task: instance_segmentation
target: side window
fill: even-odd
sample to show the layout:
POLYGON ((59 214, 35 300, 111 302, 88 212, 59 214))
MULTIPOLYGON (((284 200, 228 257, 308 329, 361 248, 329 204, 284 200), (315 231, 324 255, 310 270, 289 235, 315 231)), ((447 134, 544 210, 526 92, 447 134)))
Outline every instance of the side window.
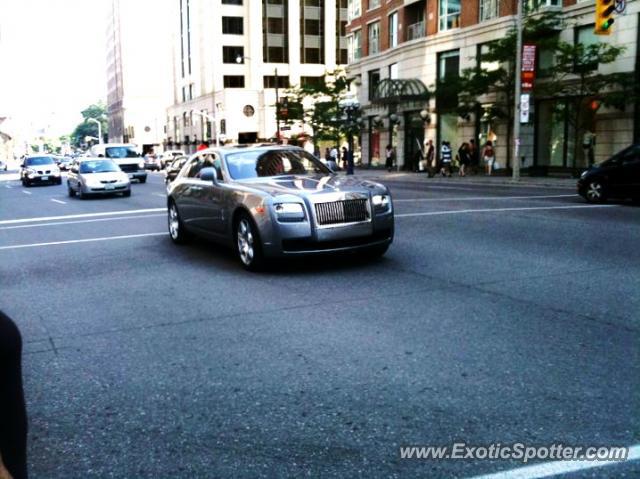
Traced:
POLYGON ((631 165, 631 164, 635 165, 640 162, 640 145, 634 145, 625 151, 622 155, 622 164, 625 165, 631 165))
POLYGON ((186 165, 181 172, 181 176, 192 178, 196 176, 200 169, 199 164, 200 157, 196 157, 191 160, 186 165))

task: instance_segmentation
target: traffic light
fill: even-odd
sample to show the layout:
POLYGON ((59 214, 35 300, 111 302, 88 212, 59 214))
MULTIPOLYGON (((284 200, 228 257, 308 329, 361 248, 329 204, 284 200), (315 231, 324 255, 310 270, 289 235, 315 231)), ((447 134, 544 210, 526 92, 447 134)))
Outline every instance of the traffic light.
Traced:
POLYGON ((615 10, 615 0, 596 0, 595 23, 594 33, 598 35, 609 35, 611 31, 611 27, 614 22, 613 14, 615 10))

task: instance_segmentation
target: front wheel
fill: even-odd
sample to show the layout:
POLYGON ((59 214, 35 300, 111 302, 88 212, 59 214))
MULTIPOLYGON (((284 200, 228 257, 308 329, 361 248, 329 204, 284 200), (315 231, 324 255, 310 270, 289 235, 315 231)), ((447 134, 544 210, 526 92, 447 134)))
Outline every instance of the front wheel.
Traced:
POLYGON ((131 190, 126 190, 128 191, 123 192, 123 197, 130 197, 131 195, 131 190))
POLYGON ((239 217, 235 227, 236 237, 236 250, 239 258, 245 269, 252 271, 256 271, 262 268, 264 264, 264 260, 262 252, 262 247, 258 233, 257 228, 251 218, 246 213, 242 213, 239 217))
POLYGON ((606 199, 604 188, 603 184, 599 180, 595 180, 588 183, 586 191, 585 196, 588 202, 593 203, 603 203, 606 199))
POLYGON ((146 181, 146 177, 142 178, 139 178, 139 182, 141 183, 145 183, 146 181))
POLYGON ((371 247, 365 250, 364 254, 367 258, 374 259, 382 257, 387 251, 389 247, 389 244, 385 244, 383 245, 379 245, 371 247))
POLYGON ((76 192, 73 189, 69 183, 67 184, 68 188, 68 196, 70 197, 74 197, 76 196, 76 192))

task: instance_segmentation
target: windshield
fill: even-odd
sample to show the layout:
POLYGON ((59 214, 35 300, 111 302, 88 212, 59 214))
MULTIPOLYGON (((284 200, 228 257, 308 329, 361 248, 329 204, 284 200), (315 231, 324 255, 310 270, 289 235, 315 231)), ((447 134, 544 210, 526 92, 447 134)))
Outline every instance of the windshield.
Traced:
POLYGON ((225 156, 229 172, 232 178, 237 180, 260 177, 267 177, 287 175, 331 174, 331 171, 312 155, 302 150, 279 150, 251 150, 228 154, 225 156))
POLYGON ((31 158, 27 158, 25 162, 26 166, 50 165, 54 164, 54 160, 50 157, 35 157, 31 158))
POLYGON ((105 149, 105 156, 108 158, 136 158, 141 156, 139 154, 134 148, 130 147, 120 146, 122 147, 109 147, 105 149))
POLYGON ((81 162, 79 169, 79 173, 97 173, 112 172, 116 172, 121 171, 117 164, 110 160, 93 160, 91 161, 85 161, 81 162))

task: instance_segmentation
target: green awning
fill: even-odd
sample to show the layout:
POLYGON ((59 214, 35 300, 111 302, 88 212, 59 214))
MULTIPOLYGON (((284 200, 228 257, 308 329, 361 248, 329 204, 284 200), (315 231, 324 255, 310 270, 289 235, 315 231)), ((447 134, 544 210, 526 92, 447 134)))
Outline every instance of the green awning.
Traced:
POLYGON ((380 81, 373 94, 372 102, 382 104, 396 104, 408 102, 421 101, 425 102, 429 100, 430 96, 429 90, 421 80, 417 79, 389 79, 388 78, 380 81))

